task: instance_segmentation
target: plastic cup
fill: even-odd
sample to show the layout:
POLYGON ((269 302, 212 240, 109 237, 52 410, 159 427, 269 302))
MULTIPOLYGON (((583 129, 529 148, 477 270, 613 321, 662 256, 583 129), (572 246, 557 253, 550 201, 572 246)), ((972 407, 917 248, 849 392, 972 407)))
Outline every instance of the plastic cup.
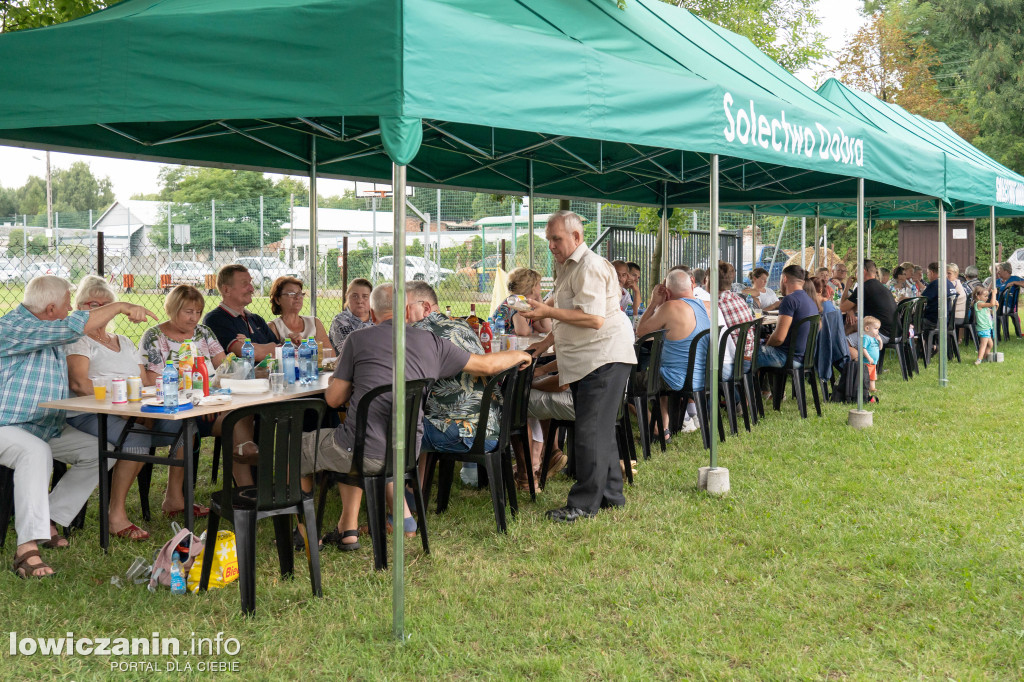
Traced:
POLYGON ((132 581, 143 576, 149 570, 149 565, 143 557, 136 557, 126 573, 127 578, 132 581))
POLYGON ((107 388, 105 384, 94 384, 94 396, 97 401, 104 401, 106 398, 107 388))
POLYGON ((284 373, 272 373, 269 375, 271 391, 275 393, 283 393, 285 389, 285 378, 284 373))

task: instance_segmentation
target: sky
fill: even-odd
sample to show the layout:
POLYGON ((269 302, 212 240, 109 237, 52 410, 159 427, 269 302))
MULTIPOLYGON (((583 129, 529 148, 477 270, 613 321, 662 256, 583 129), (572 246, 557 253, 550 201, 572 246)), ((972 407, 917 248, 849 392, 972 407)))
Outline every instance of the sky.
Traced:
MULTIPOLYGON (((89 164, 94 175, 100 178, 108 177, 112 180, 115 196, 119 199, 127 199, 136 194, 158 192, 158 174, 162 164, 152 162, 124 160, 51 152, 51 169, 66 168, 76 161, 81 160, 89 164)), ((850 36, 864 21, 857 11, 862 5, 861 0, 818 0, 817 9, 822 20, 821 31, 825 35, 829 54, 821 65, 815 69, 798 72, 796 77, 813 86, 815 73, 831 68, 835 62, 833 55, 838 54, 850 36)), ((21 187, 31 175, 46 177, 45 153, 40 151, 0 146, 0 187, 21 187)), ((318 183, 318 193, 323 196, 340 195, 346 189, 352 189, 352 182, 322 179, 318 183)))

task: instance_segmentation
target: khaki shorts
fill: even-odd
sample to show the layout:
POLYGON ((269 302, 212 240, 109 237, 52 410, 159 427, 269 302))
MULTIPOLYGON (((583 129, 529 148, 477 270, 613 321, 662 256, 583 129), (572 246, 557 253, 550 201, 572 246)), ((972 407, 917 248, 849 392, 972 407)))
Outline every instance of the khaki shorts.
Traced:
POLYGON ((568 421, 575 421, 575 411, 571 391, 550 392, 537 390, 531 390, 529 398, 528 416, 541 420, 556 419, 568 421))
POLYGON ((317 432, 304 432, 302 438, 302 467, 301 472, 304 477, 323 470, 339 473, 351 473, 353 456, 352 451, 339 446, 335 440, 333 429, 320 429, 319 434, 319 444, 316 439, 317 432))

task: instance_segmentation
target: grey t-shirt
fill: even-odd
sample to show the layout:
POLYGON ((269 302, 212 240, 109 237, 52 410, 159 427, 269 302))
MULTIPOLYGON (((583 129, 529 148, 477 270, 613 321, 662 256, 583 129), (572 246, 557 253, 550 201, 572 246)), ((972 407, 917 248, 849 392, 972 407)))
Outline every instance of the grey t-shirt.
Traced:
MULTIPOLYGON (((392 338, 393 331, 392 322, 388 320, 378 325, 357 330, 348 335, 332 377, 352 382, 352 390, 346 422, 335 429, 335 441, 341 447, 351 451, 354 443, 356 415, 361 397, 380 385, 392 385, 393 361, 392 338)), ((406 379, 440 378, 458 375, 470 359, 470 353, 427 331, 406 326, 406 379)), ((364 459, 382 461, 385 455, 387 429, 392 425, 387 416, 391 409, 392 400, 389 394, 376 400, 368 412, 364 459)), ((422 420, 418 419, 417 446, 422 438, 422 420)))

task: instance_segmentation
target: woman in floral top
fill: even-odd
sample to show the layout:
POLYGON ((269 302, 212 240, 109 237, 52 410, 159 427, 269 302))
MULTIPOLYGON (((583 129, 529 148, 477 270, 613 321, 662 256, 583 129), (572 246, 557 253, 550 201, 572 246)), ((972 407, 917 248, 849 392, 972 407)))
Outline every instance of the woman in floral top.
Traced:
POLYGON ((917 296, 917 292, 912 282, 908 281, 908 274, 906 270, 903 266, 898 266, 893 270, 892 277, 887 285, 886 285, 893 294, 894 298, 898 301, 908 298, 912 298, 917 296))
MULTIPOLYGON (((195 288, 188 285, 179 285, 166 297, 164 305, 168 320, 147 330, 143 335, 139 344, 141 359, 145 369, 144 383, 151 386, 162 373, 168 360, 177 362, 181 343, 192 340, 195 355, 204 357, 211 373, 225 358, 225 351, 209 327, 199 324, 205 305, 204 296, 195 288)), ((252 485, 253 481, 250 468, 258 454, 258 449, 253 440, 253 428, 252 419, 240 421, 234 432, 234 442, 239 444, 234 455, 233 477, 239 486, 252 485)), ((200 418, 198 425, 199 436, 220 436, 222 422, 227 413, 221 413, 214 418, 210 415, 200 418)))
MULTIPOLYGON (((495 311, 495 320, 501 315, 505 321, 507 333, 519 336, 529 336, 535 334, 545 334, 551 331, 551 320, 530 320, 517 314, 515 309, 504 303, 495 311)), ((508 287, 510 293, 523 296, 528 299, 541 301, 541 284, 542 278, 540 272, 527 268, 516 268, 509 274, 508 287)))
POLYGON ((370 318, 370 296, 373 286, 367 279, 357 278, 350 283, 346 292, 346 306, 332 321, 328 336, 332 346, 340 358, 343 345, 348 335, 357 330, 373 324, 370 318))

